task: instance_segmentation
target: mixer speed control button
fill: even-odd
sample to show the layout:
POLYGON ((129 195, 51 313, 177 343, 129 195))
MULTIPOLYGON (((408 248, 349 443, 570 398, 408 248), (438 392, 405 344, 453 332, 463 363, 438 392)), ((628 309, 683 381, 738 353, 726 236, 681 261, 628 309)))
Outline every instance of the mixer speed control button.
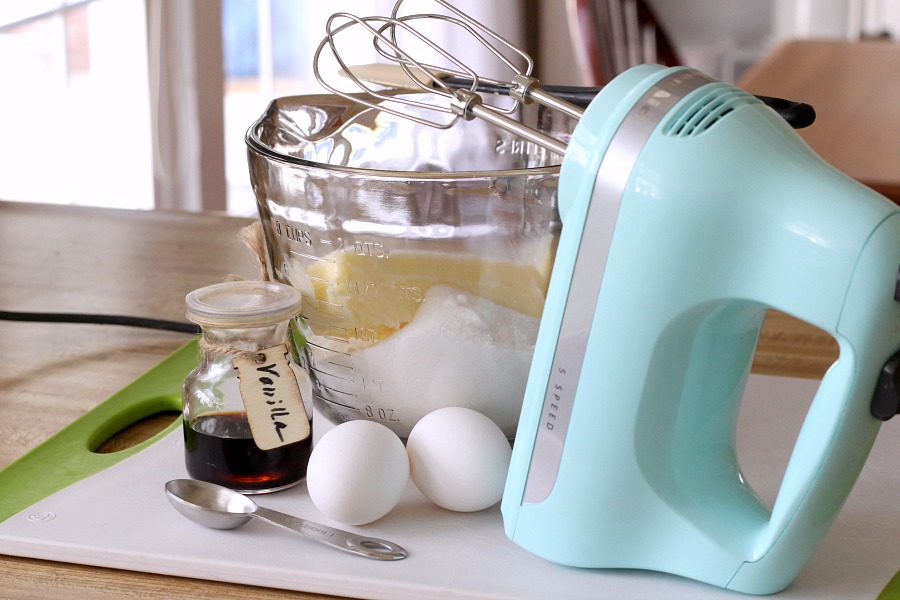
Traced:
POLYGON ((895 287, 894 298, 896 301, 900 302, 900 268, 898 268, 898 270, 895 287))
POLYGON ((870 410, 874 417, 886 421, 900 412, 900 350, 887 360, 878 379, 870 410))

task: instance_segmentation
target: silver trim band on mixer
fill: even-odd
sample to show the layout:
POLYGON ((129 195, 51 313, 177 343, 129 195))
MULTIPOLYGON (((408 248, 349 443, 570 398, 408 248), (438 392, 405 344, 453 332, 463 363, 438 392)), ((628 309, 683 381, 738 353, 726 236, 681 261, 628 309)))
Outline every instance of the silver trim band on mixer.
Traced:
POLYGON ((610 141, 598 169, 575 263, 548 382, 524 492, 523 504, 533 504, 545 500, 550 494, 557 480, 567 433, 606 265, 622 199, 638 157, 655 129, 674 106, 691 92, 715 80, 696 70, 680 70, 665 77, 654 85, 640 98, 626 115, 610 141))

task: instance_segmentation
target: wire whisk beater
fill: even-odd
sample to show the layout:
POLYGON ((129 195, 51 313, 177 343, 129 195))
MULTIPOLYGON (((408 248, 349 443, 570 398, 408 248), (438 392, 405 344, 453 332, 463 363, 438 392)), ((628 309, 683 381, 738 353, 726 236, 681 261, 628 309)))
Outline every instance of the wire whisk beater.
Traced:
POLYGON ((345 12, 335 13, 327 20, 325 37, 319 45, 313 57, 313 72, 321 85, 333 93, 369 107, 436 128, 447 129, 462 119, 480 118, 560 155, 565 154, 566 144, 548 135, 523 125, 510 116, 523 104, 533 101, 579 119, 583 113, 580 108, 543 91, 538 80, 532 76, 534 62, 528 54, 496 32, 475 20, 444 0, 430 0, 444 12, 401 14, 400 9, 406 0, 397 0, 390 16, 359 16, 345 12), (348 43, 350 30, 370 38, 377 53, 387 61, 400 67, 409 80, 408 86, 444 98, 445 103, 427 103, 416 99, 415 94, 397 95, 364 81, 342 57, 341 42, 348 43), (457 28, 495 57, 510 74, 508 79, 492 78, 481 75, 457 56, 435 43, 423 30, 423 26, 434 22, 457 28), (324 54, 332 55, 342 71, 363 93, 346 93, 323 77, 320 66, 324 54), (498 88, 511 98, 510 106, 485 103, 477 91, 486 85, 498 88), (428 113, 440 113, 445 116, 439 119, 428 113), (451 77, 455 85, 447 83, 451 77))

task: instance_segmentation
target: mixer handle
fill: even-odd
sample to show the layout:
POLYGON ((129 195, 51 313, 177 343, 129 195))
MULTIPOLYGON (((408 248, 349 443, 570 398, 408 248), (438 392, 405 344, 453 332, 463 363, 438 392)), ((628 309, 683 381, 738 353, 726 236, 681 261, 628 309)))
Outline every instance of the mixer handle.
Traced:
POLYGON ((896 258, 900 253, 900 212, 895 212, 875 229, 859 256, 837 321, 829 331, 838 341, 841 354, 822 380, 797 439, 770 517, 755 544, 757 561, 744 563, 727 587, 752 590, 751 582, 785 576, 785 586, 793 576, 778 565, 794 562, 797 556, 809 555, 840 509, 865 462, 881 424, 880 416, 873 413, 873 396, 879 410, 896 412, 900 337, 898 303, 894 296, 896 258), (880 406, 878 385, 886 381, 890 407, 880 406))

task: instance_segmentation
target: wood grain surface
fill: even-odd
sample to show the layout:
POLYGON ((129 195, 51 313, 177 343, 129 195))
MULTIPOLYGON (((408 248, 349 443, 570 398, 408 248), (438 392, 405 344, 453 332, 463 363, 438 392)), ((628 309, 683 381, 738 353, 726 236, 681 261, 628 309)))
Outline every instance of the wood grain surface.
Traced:
POLYGON ((900 198, 900 112, 896 109, 900 98, 900 43, 882 40, 851 42, 836 40, 795 40, 782 44, 744 74, 737 83, 739 87, 752 93, 779 97, 809 103, 816 109, 817 117, 813 125, 798 132, 821 157, 840 170, 898 203, 900 198))

